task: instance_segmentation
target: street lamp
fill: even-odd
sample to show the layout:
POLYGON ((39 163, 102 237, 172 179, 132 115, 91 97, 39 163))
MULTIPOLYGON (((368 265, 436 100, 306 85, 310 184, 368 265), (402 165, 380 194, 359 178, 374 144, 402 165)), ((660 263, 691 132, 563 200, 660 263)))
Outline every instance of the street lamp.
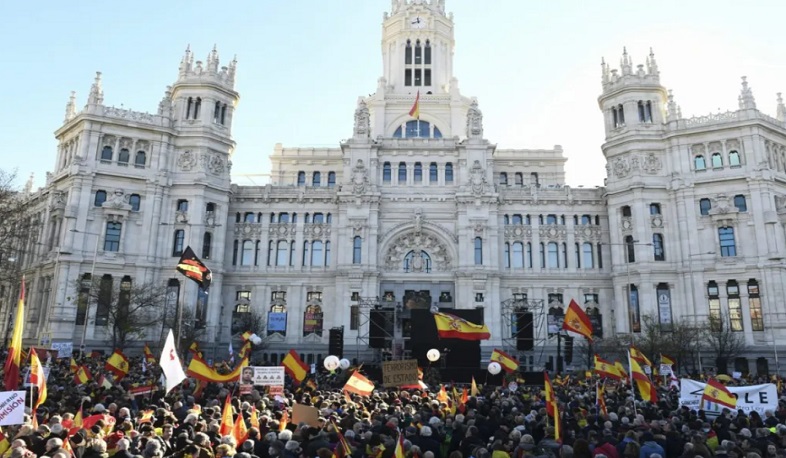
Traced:
POLYGON ((86 308, 84 321, 80 344, 80 351, 79 355, 80 359, 83 357, 87 330, 89 323, 90 300, 90 296, 92 292, 92 287, 95 280, 94 276, 97 259, 97 255, 101 234, 81 231, 75 229, 71 229, 70 232, 79 233, 87 235, 92 235, 96 237, 90 273, 90 285, 88 291, 86 308))

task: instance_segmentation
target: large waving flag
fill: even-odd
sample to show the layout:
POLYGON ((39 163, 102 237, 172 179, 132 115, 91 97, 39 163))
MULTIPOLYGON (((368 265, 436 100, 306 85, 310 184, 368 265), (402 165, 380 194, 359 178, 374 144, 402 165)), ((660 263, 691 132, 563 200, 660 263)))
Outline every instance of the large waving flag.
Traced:
POLYGON ((736 399, 726 387, 716 380, 711 377, 707 382, 702 395, 702 401, 704 406, 704 410, 719 411, 724 407, 732 410, 736 410, 736 399))
POLYGON ((372 393, 375 387, 374 383, 355 370, 343 388, 343 391, 358 394, 362 396, 370 396, 372 393))
POLYGON ((14 324, 13 333, 4 367, 4 384, 7 391, 17 390, 19 383, 19 377, 21 361, 22 340, 25 312, 24 313, 25 290, 25 280, 23 276, 14 324))
POLYGON ((519 362, 517 359, 503 351, 498 349, 493 349, 491 356, 490 361, 496 361, 501 365, 502 369, 509 373, 511 373, 517 370, 519 366, 519 362))
POLYGON ((620 380, 624 377, 619 371, 616 365, 602 358, 595 354, 594 359, 594 367, 595 371, 599 377, 610 378, 616 380, 620 380))
POLYGON ((172 330, 170 329, 164 345, 159 363, 166 379, 166 390, 165 394, 167 394, 184 380, 186 379, 176 348, 174 340, 174 336, 172 330))
POLYGON ((634 346, 630 346, 630 358, 638 362, 641 367, 647 366, 650 368, 654 367, 652 363, 643 352, 642 352, 634 346))
POLYGON ((419 109, 419 92, 418 90, 415 101, 410 111, 409 110, 409 115, 417 119, 419 119, 420 110, 419 109))
POLYGON ((433 313, 437 329, 439 338, 450 338, 473 341, 490 339, 490 332, 487 326, 472 323, 462 318, 450 314, 439 312, 433 313))
POLYGON ((284 366, 286 373, 299 385, 307 376, 309 372, 309 366, 303 362, 295 350, 291 349, 281 362, 281 365, 284 366))
POLYGON ((30 357, 31 361, 30 366, 30 384, 38 388, 38 396, 33 410, 37 409, 47 398, 47 388, 45 375, 39 358, 34 348, 30 349, 30 357))
POLYGON ((127 358, 119 349, 115 349, 112 355, 106 360, 105 369, 113 373, 116 381, 120 381, 129 371, 129 363, 127 358))
POLYGON ((225 383, 237 381, 240 376, 243 367, 248 365, 248 360, 247 358, 240 361, 233 371, 228 374, 221 374, 211 367, 202 359, 194 355, 186 371, 187 375, 204 382, 225 383))
POLYGON ((546 410, 548 415, 553 417, 557 414, 556 399, 554 392, 553 386, 551 382, 549 377, 548 372, 544 372, 545 397, 546 399, 546 410))
POLYGON ((614 365, 617 370, 617 371, 622 377, 623 382, 624 380, 628 379, 628 373, 625 369, 623 365, 619 360, 615 360, 615 361, 614 365))
POLYGON ((189 245, 183 252, 176 268, 180 273, 194 281, 201 287, 203 291, 207 292, 210 286, 212 279, 212 272, 196 255, 189 245))
POLYGON ((657 395, 655 386, 641 367, 638 361, 629 354, 629 360, 631 376, 636 385, 643 400, 655 403, 657 402, 657 395))
POLYGON ((565 314, 562 329, 574 332, 582 335, 591 341, 593 331, 591 323, 588 316, 574 300, 571 300, 565 314))

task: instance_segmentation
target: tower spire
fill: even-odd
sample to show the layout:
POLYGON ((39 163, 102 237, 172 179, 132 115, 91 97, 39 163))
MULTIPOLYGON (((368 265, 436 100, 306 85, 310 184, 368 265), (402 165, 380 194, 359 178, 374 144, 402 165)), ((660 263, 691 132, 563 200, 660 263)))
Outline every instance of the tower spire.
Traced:
POLYGON ((217 50, 215 43, 212 50, 209 54, 207 58, 207 71, 212 74, 218 73, 219 63, 219 58, 217 50))
POLYGON ((75 96, 76 92, 71 90, 69 100, 66 106, 64 122, 66 122, 72 119, 76 116, 75 96))
POLYGON ((102 77, 102 73, 98 70, 95 77, 94 82, 91 87, 90 93, 88 99, 88 105, 101 105, 103 102, 102 77))
POLYGON ((602 57, 601 63, 602 75, 602 84, 605 85, 609 83, 610 77, 610 72, 608 64, 606 63, 604 58, 602 57))
POLYGON ((786 121, 786 104, 785 106, 783 100, 782 96, 781 92, 777 93, 777 119, 782 122, 786 121))
POLYGON ((186 75, 191 72, 193 61, 193 55, 190 49, 190 44, 188 44, 183 57, 180 64, 179 69, 179 75, 182 77, 186 75))
POLYGON ((659 71, 658 67, 653 50, 650 46, 650 52, 647 61, 648 74, 653 75, 659 75, 659 71))
POLYGON ((631 60, 627 52, 626 46, 623 49, 623 55, 621 59, 621 64, 620 64, 622 76, 630 75, 632 72, 632 67, 631 60))
POLYGON ((738 98, 739 104, 739 109, 756 109, 756 105, 754 97, 751 90, 748 85, 746 76, 741 76, 742 82, 742 87, 740 95, 738 98))

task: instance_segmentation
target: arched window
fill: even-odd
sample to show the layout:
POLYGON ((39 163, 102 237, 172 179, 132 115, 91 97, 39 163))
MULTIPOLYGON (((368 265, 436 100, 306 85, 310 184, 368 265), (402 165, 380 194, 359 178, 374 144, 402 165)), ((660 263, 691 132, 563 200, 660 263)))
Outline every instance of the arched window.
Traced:
POLYGON ((238 257, 239 246, 239 242, 238 240, 234 240, 233 245, 233 252, 232 265, 237 265, 238 257))
POLYGON ((297 186, 305 186, 306 182, 306 173, 303 171, 299 171, 297 175, 297 186))
POLYGON ((405 255, 404 259, 403 268, 404 272, 409 272, 430 273, 432 265, 430 256, 425 251, 417 250, 419 251, 412 250, 405 255))
POLYGON ((453 182, 453 166, 451 162, 447 162, 445 166, 445 183, 448 184, 448 183, 452 184, 453 182))
POLYGON ((201 255, 203 259, 210 259, 211 255, 212 239, 212 234, 209 232, 205 232, 203 236, 202 251, 202 255, 201 255))
POLYGON ((509 215, 505 214, 503 217, 503 223, 504 225, 508 225, 510 224, 510 220, 509 215))
POLYGON ((173 245, 172 256, 180 256, 183 254, 185 241, 185 231, 182 229, 178 229, 174 231, 173 245))
POLYGON ((99 207, 101 207, 106 200, 107 196, 107 195, 106 191, 102 190, 98 190, 95 194, 94 201, 94 206, 99 207))
POLYGON ((592 243, 586 242, 582 244, 582 261, 584 269, 590 269, 594 268, 594 255, 592 243))
POLYGON ((548 268, 559 268, 559 262, 558 243, 554 242, 550 242, 547 244, 548 258, 548 265, 547 263, 548 268))
POLYGON ((621 104, 617 106, 617 110, 618 122, 619 122, 618 126, 624 126, 625 124, 624 106, 621 104))
POLYGON ((296 241, 292 240, 290 243, 289 262, 289 266, 294 266, 295 264, 295 257, 296 241))
POLYGON ((557 216, 553 214, 550 214, 546 216, 546 224, 549 225, 556 225, 557 223, 557 216))
POLYGON ((582 215, 581 218, 581 224, 584 225, 590 225, 592 224, 591 217, 590 215, 582 215))
POLYGON ((501 172, 499 175, 499 184, 505 186, 507 186, 508 182, 508 176, 506 172, 501 172))
POLYGON ((659 203, 650 203, 650 215, 661 215, 661 207, 659 203))
POLYGON ((540 186, 538 173, 534 172, 530 174, 530 185, 539 188, 540 186))
POLYGON ((631 263, 635 262, 635 248, 633 236, 629 235, 625 236, 624 240, 626 252, 626 262, 631 263))
POLYGON ((331 213, 327 213, 325 220, 326 225, 327 224, 331 224, 332 222, 332 215, 331 213))
POLYGON ((248 223, 254 223, 255 221, 255 213, 253 212, 245 212, 243 222, 248 223))
POLYGON ((526 246, 525 261, 525 267, 529 268, 533 268, 532 261, 532 244, 531 242, 527 242, 526 246))
POLYGON ((136 212, 140 211, 141 201, 141 197, 137 194, 131 194, 129 198, 129 203, 131 206, 131 210, 136 212))
POLYGON ((320 172, 316 171, 318 172, 313 172, 312 179, 312 186, 320 186, 321 182, 321 176, 320 172))
POLYGON ((289 213, 285 213, 283 212, 278 214, 278 222, 281 223, 289 223, 290 221, 289 213))
POLYGON ((250 240, 244 240, 242 243, 241 265, 245 266, 249 266, 253 264, 254 256, 254 243, 250 240))
POLYGON ((324 221, 324 217, 323 213, 318 212, 313 214, 312 219, 312 223, 317 224, 322 224, 324 221))
POLYGON ((302 266, 309 266, 310 258, 310 244, 308 241, 304 241, 302 266))
POLYGON ((407 170, 406 163, 404 162, 400 162, 398 168, 398 184, 406 184, 407 182, 407 170))
POLYGON ((260 256, 261 255, 262 241, 258 240, 257 240, 254 245, 255 246, 254 253, 254 266, 259 266, 260 256))
POLYGON ((714 152, 711 157, 712 167, 715 168, 719 168, 723 167, 723 161, 721 153, 717 152, 714 152))
POLYGON ((710 199, 706 198, 702 198, 699 202, 700 212, 701 215, 705 216, 709 215, 709 213, 711 209, 711 203, 710 199))
MULTIPOLYGON (((431 64, 431 53, 430 40, 427 39, 425 42, 424 53, 424 64, 429 65, 431 64)), ((430 81, 427 80, 425 83, 426 86, 430 85, 430 81)))
POLYGON ((199 119, 200 116, 201 104, 202 101, 200 97, 197 97, 194 104, 194 112, 193 119, 199 119))
POLYGON ((429 183, 434 184, 438 183, 438 168, 436 163, 432 162, 429 166, 429 183))
POLYGON ((694 157, 694 167, 696 171, 706 170, 706 163, 705 159, 703 155, 698 155, 694 157))
POLYGON ((511 261, 510 256, 511 254, 510 243, 506 242, 504 245, 504 258, 505 268, 510 268, 511 266, 511 261))
POLYGON ((520 172, 516 172, 514 176, 516 186, 523 186, 523 174, 520 172))
POLYGON ((324 265, 323 248, 323 243, 320 241, 313 241, 311 249, 312 250, 311 255, 311 265, 316 267, 324 265))
POLYGON ((739 212, 747 212, 747 206, 746 199, 744 195, 735 195, 734 198, 734 204, 736 208, 737 208, 739 212))
POLYGON ((474 261, 475 265, 483 265, 483 242, 481 237, 476 237, 474 240, 474 261))
POLYGON ((288 253, 288 242, 284 240, 277 241, 276 267, 277 266, 286 266, 289 264, 287 259, 288 253))
POLYGON ((331 188, 335 187, 336 181, 336 173, 331 171, 332 172, 328 172, 328 181, 327 185, 330 189, 331 188))
POLYGON ((513 268, 524 268, 524 253, 523 248, 524 246, 522 242, 513 242, 512 259, 512 264, 513 268))
POLYGON ((383 183, 390 183, 392 178, 391 167, 391 166, 390 162, 384 162, 383 167, 383 183))
POLYGON ((221 103, 218 101, 215 102, 214 113, 214 117, 213 121, 216 123, 220 123, 221 103))
POLYGON ((118 158, 118 164, 123 166, 127 166, 129 162, 130 158, 130 153, 128 149, 126 148, 122 148, 119 153, 118 158))
POLYGON ((355 236, 353 240, 353 251, 352 264, 361 264, 362 250, 362 238, 359 236, 355 236))
POLYGON ((734 167, 739 166, 741 165, 740 161, 740 157, 738 151, 734 150, 730 151, 728 156, 729 164, 730 166, 734 167))
POLYGON ((136 168, 144 168, 146 164, 146 155, 145 151, 137 151, 134 162, 136 168))
POLYGON ((621 212, 623 217, 631 217, 632 215, 631 211, 631 207, 626 205, 626 206, 621 207, 621 212))
POLYGON ((513 214, 515 215, 512 215, 511 223, 514 225, 522 225, 523 223, 522 215, 518 214, 513 214))
POLYGON ((654 233, 652 238, 654 259, 656 261, 665 261, 665 257, 664 242, 663 235, 658 233, 654 233))
MULTIPOLYGON (((418 65, 422 63, 422 50, 421 43, 419 39, 417 39, 415 43, 414 54, 414 64, 418 65)), ((415 82, 415 86, 421 86, 420 81, 416 78, 415 82)))
POLYGON ((122 227, 122 223, 112 222, 108 222, 106 226, 106 230, 104 247, 104 251, 113 252, 118 252, 120 244, 122 227))
POLYGON ((414 168, 414 182, 417 183, 422 183, 422 165, 420 162, 416 162, 414 168))
MULTIPOLYGON (((405 52, 405 64, 412 64, 412 51, 411 40, 407 39, 406 43, 405 52)), ((411 81, 407 83, 405 83, 406 87, 411 85, 411 81)))
POLYGON ((192 110, 193 104, 193 99, 194 98, 190 97, 187 99, 186 114, 186 119, 191 119, 192 110))
POLYGON ((331 260, 331 242, 329 241, 325 241, 325 262, 324 264, 327 268, 330 264, 331 260))
POLYGON ((101 161, 104 162, 111 162, 113 158, 113 150, 111 146, 104 146, 101 153, 101 161))
POLYGON ((227 104, 223 104, 221 109, 221 113, 220 124, 225 125, 226 123, 227 104))

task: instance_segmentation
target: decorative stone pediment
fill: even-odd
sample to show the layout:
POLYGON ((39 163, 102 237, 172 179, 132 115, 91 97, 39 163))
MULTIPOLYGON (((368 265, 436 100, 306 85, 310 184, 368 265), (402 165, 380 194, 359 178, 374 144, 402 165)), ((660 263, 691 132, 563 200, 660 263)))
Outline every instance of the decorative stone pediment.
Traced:
POLYGON ((437 236, 428 233, 411 231, 398 236, 388 244, 388 248, 384 258, 386 271, 401 271, 404 267, 404 258, 411 252, 417 253, 420 260, 425 259, 424 252, 430 260, 432 269, 438 271, 446 271, 450 269, 452 265, 452 257, 448 248, 437 236))
POLYGON ((106 209, 117 210, 123 210, 130 211, 132 207, 131 206, 128 201, 130 196, 124 193, 124 191, 120 189, 116 189, 110 197, 102 204, 102 208, 106 209))

